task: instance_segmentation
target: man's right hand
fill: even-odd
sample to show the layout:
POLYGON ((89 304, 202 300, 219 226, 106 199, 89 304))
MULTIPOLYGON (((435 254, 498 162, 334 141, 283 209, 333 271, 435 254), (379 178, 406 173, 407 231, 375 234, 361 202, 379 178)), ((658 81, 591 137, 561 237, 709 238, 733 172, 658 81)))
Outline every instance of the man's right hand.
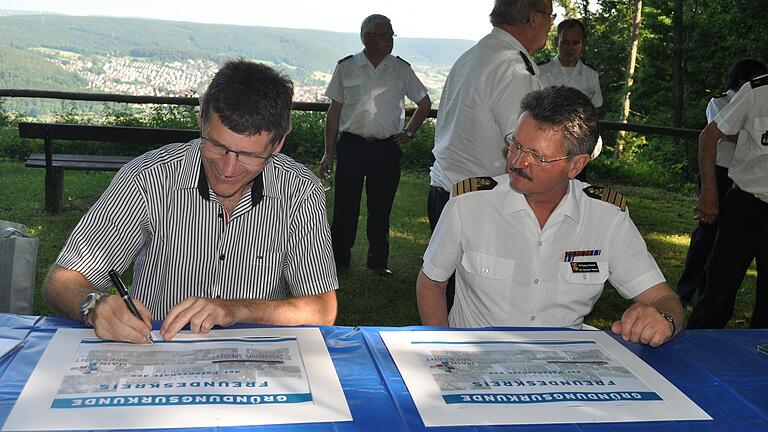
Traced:
POLYGON ((135 299, 133 300, 142 317, 142 321, 135 317, 130 311, 122 299, 117 295, 110 295, 102 300, 86 317, 87 321, 94 329, 98 337, 102 339, 143 344, 149 343, 147 336, 151 331, 152 315, 141 302, 135 299))
POLYGON ((707 189, 703 189, 699 197, 698 202, 695 208, 695 219, 703 223, 710 224, 714 222, 717 219, 719 211, 719 198, 716 190, 711 191, 707 189))
POLYGON ((320 162, 319 169, 320 173, 331 173, 333 166, 333 157, 326 154, 327 155, 324 155, 320 162))

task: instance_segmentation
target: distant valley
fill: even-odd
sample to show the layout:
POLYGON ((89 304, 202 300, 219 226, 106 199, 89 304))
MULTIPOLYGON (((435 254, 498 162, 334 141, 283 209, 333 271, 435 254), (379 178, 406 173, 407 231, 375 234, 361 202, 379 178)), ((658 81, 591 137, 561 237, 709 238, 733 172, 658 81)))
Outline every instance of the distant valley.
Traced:
MULTIPOLYGON (((323 94, 337 60, 360 50, 362 46, 357 34, 312 30, 207 24, 131 18, 81 17, 0 11, 0 88, 81 91, 144 95, 181 96, 199 94, 223 61, 238 57, 264 62, 286 72, 296 83, 296 101, 324 101, 323 94)), ((455 59, 475 42, 463 40, 397 38, 394 53, 407 60, 430 91, 433 100, 438 101, 446 75, 455 59)), ((51 104, 38 101, 13 100, 6 103, 7 108, 25 111, 31 115, 47 111, 51 104)))

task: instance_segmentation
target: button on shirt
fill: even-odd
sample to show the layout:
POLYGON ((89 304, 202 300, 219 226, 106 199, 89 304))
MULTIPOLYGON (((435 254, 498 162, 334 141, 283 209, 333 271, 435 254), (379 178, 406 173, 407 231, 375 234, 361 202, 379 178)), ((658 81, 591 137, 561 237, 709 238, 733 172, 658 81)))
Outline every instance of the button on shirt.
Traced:
MULTIPOLYGON (((736 143, 723 137, 717 144, 716 157, 716 165, 727 168, 729 167, 736 147, 736 143)), ((717 114, 731 101, 736 92, 730 88, 726 93, 718 97, 713 98, 710 100, 706 109, 707 123, 712 122, 717 114)))
POLYGON ((528 92, 542 88, 538 76, 538 68, 520 42, 507 32, 495 27, 490 33, 462 55, 453 66, 446 81, 440 101, 435 132, 435 143, 433 151, 435 162, 430 170, 431 184, 449 191, 454 183, 473 176, 495 176, 506 172, 507 166, 504 144, 504 136, 515 129, 520 113, 520 101, 528 92))
POLYGON ((448 320, 452 327, 533 326, 579 328, 601 294, 606 280, 610 282, 624 298, 631 298, 665 280, 629 215, 613 205, 587 196, 583 191, 587 184, 572 179, 567 193, 542 229, 524 196, 511 189, 507 175, 496 177, 498 184, 493 190, 466 193, 448 201, 424 256, 423 272, 432 280, 445 281, 456 271, 456 298, 448 320), (566 252, 575 252, 571 258, 566 259, 566 252), (578 267, 591 271, 577 272, 578 267))
POLYGON ((342 104, 339 130, 365 137, 383 139, 399 133, 404 128, 404 96, 415 102, 421 101, 427 94, 427 90, 406 62, 392 55, 387 55, 377 67, 373 66, 364 53, 361 52, 337 64, 325 94, 331 99, 342 104))
POLYGON ((308 169, 279 153, 270 159, 251 190, 247 191, 226 220, 221 206, 206 180, 201 164, 199 139, 188 143, 168 145, 140 156, 122 168, 104 193, 77 225, 56 262, 59 266, 80 272, 98 289, 106 290, 110 285, 108 269, 124 271, 135 258, 132 295, 146 305, 156 319, 163 319, 170 308, 191 295, 213 298, 277 300, 286 298, 285 280, 294 296, 314 295, 337 289, 338 283, 332 257, 330 235, 325 212, 325 193, 308 169))
POLYGON ((763 75, 743 85, 741 89, 734 95, 730 103, 716 115, 714 121, 720 131, 727 135, 739 135, 734 155, 729 168, 729 176, 740 189, 753 194, 762 201, 768 202, 768 75, 763 75))
POLYGON ((603 100, 599 82, 599 76, 597 71, 591 67, 585 64, 579 59, 574 67, 566 67, 562 65, 557 55, 550 61, 539 65, 541 73, 540 79, 543 87, 563 85, 575 88, 579 90, 589 97, 594 106, 598 108, 602 106, 603 100))

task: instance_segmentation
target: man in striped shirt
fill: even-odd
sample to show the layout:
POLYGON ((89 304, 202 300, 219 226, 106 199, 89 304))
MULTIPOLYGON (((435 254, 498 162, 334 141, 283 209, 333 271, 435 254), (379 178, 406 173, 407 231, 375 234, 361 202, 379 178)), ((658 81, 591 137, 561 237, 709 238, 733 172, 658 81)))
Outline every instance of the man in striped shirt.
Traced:
POLYGON ((229 326, 238 322, 283 325, 333 325, 337 308, 335 291, 338 287, 325 208, 325 194, 318 181, 305 167, 279 153, 289 132, 293 83, 285 76, 261 64, 239 60, 227 62, 215 76, 201 101, 199 123, 202 138, 186 143, 171 144, 142 155, 122 168, 99 200, 78 223, 47 277, 45 297, 53 309, 92 326, 100 338, 145 343, 152 319, 163 320, 159 335, 170 341, 186 324, 192 332, 206 333, 215 326, 229 326), (124 271, 134 262, 132 294, 142 319, 133 316, 119 296, 105 294, 110 285, 108 270, 124 271))

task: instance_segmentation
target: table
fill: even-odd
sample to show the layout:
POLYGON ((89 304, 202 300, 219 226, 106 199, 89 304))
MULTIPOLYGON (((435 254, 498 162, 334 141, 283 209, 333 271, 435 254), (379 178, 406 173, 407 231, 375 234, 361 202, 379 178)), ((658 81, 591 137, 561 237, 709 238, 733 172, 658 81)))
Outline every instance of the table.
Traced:
MULTIPOLYGON (((768 431, 768 355, 756 352, 757 343, 768 343, 768 330, 685 330, 672 341, 658 348, 651 348, 618 340, 668 379, 710 415, 714 421, 652 422, 517 426, 447 427, 425 428, 403 382, 378 332, 382 330, 392 331, 431 330, 425 327, 390 328, 386 327, 347 327, 338 326, 320 328, 337 371, 354 420, 350 422, 268 426, 258 430, 281 432, 290 431, 479 431, 549 431, 560 432, 583 431, 768 431)), ((57 328, 83 328, 80 324, 65 318, 51 317, 35 317, 0 314, 0 336, 24 341, 23 348, 0 362, 0 421, 5 421, 23 387, 57 328)), ((234 432, 251 428, 225 428, 234 432)))

